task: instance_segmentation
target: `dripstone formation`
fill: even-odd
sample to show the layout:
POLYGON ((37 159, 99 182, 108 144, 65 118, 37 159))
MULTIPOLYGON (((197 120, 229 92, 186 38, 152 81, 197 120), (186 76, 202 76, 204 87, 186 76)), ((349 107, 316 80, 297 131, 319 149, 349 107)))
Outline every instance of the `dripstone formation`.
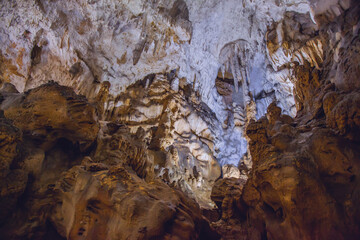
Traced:
POLYGON ((304 1, 292 0, 236 0, 104 1, 28 1, 13 0, 0 2, 0 239, 242 239, 246 240, 279 239, 360 239, 360 4, 355 0, 304 1))

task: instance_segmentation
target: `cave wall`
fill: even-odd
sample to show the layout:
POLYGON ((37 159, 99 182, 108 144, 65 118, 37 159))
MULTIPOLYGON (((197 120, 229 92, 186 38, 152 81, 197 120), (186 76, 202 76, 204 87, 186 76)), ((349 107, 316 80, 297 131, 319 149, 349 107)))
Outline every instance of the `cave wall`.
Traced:
POLYGON ((280 20, 285 11, 293 11, 309 15, 310 9, 307 2, 294 0, 280 1, 225 1, 120 1, 38 1, 1 1, 1 60, 2 64, 1 77, 2 81, 14 84, 18 91, 22 92, 52 80, 66 86, 72 87, 75 91, 99 102, 104 111, 111 111, 120 104, 118 97, 129 86, 151 74, 175 72, 172 88, 176 90, 181 81, 186 81, 200 96, 201 100, 212 109, 223 128, 217 132, 221 139, 214 144, 221 151, 215 156, 221 164, 236 164, 247 159, 247 144, 244 132, 244 127, 249 118, 263 116, 267 106, 276 99, 284 111, 294 116, 296 112, 290 73, 271 65, 271 60, 268 56, 264 39, 267 28, 272 22, 280 20), (227 80, 229 84, 226 98, 218 93, 216 79, 223 83, 227 80), (106 87, 108 94, 102 93, 106 87))
POLYGON ((182 1, 16 1, 1 1, 0 56, 0 146, 1 166, 0 235, 12 239, 93 239, 106 238, 133 239, 211 239, 246 239, 359 239, 359 131, 359 4, 355 1, 277 1, 182 1), (152 221, 148 216, 156 216, 159 221, 152 221))
POLYGON ((291 43, 307 48, 308 56, 314 56, 309 60, 291 67, 296 77, 295 88, 295 98, 298 110, 295 119, 281 112, 283 111, 273 103, 269 105, 266 115, 257 121, 251 121, 246 130, 253 162, 253 166, 248 181, 244 184, 235 179, 222 179, 215 183, 211 197, 220 206, 224 209, 222 215, 223 222, 216 224, 224 236, 239 238, 248 235, 244 239, 262 238, 275 239, 359 239, 359 157, 359 92, 358 79, 359 70, 357 63, 359 36, 359 4, 353 1, 350 8, 346 10, 321 6, 321 10, 312 19, 318 24, 308 23, 311 29, 301 28, 309 33, 316 32, 313 38, 305 37, 300 34, 292 34, 297 29, 291 21, 277 23, 274 28, 281 26, 283 43, 280 45, 271 28, 268 33, 268 46, 275 47, 273 52, 288 51, 284 46, 294 48, 291 43), (316 45, 324 46, 321 58, 316 55, 316 45), (287 23, 291 24, 291 28, 284 27, 287 23), (222 224, 229 228, 221 228, 222 224))

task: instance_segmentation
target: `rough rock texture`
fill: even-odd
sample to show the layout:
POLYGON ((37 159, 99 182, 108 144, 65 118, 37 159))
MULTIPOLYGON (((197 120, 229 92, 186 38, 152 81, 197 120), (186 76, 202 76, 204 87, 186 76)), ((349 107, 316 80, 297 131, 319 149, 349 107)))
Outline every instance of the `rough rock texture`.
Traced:
POLYGON ((13 119, 13 123, 1 114, 1 166, 0 237, 7 239, 179 239, 217 239, 219 235, 210 228, 209 224, 202 215, 198 203, 174 187, 172 188, 156 176, 154 167, 158 165, 154 160, 140 130, 136 134, 132 134, 129 128, 122 124, 107 122, 98 123, 96 108, 87 102, 85 97, 77 95, 69 88, 50 82, 23 94, 2 92, 3 99, 2 106, 5 110, 5 115, 13 119), (27 124, 19 119, 30 119, 27 124))
MULTIPOLYGON (((248 136, 252 139, 250 148, 253 155, 253 168, 243 194, 243 201, 251 207, 250 218, 263 218, 268 238, 275 239, 288 239, 288 237, 295 239, 356 239, 359 235, 359 210, 358 203, 360 199, 358 178, 359 174, 359 163, 360 155, 358 143, 336 133, 333 129, 324 127, 324 120, 319 122, 314 121, 305 125, 299 124, 281 116, 275 107, 268 109, 268 119, 264 118, 255 123, 250 124, 247 130, 248 136)), ((358 130, 358 126, 352 129, 358 130)))
POLYGON ((0 239, 308 239, 360 239, 360 233, 360 164, 360 107, 359 60, 360 6, 357 0, 269 0, 227 0, 192 0, 123 1, 107 0, 31 1, 12 0, 0 2, 0 239))
MULTIPOLYGON (((321 45, 329 47, 322 54, 321 60, 310 56, 311 61, 303 58, 304 63, 296 65, 294 69, 298 112, 295 118, 281 114, 282 110, 273 103, 269 105, 266 116, 256 121, 251 121, 246 130, 253 162, 253 166, 245 186, 231 190, 236 194, 231 199, 234 203, 224 209, 226 192, 222 193, 219 189, 228 189, 219 185, 230 184, 223 180, 216 181, 212 196, 217 203, 222 206, 223 215, 228 216, 229 212, 240 212, 246 219, 236 216, 227 221, 213 223, 226 239, 260 239, 260 237, 270 239, 358 239, 360 235, 359 203, 360 199, 359 177, 360 171, 360 154, 358 133, 360 128, 359 115, 359 89, 353 81, 354 76, 358 76, 358 68, 350 63, 344 79, 342 64, 350 61, 359 42, 359 18, 360 8, 358 3, 353 2, 350 9, 341 12, 334 17, 333 10, 325 13, 326 18, 322 15, 315 16, 319 29, 315 36, 321 45), (333 35, 342 35, 342 39, 335 40, 333 35), (341 48, 342 54, 337 53, 337 47, 341 48), (254 229, 259 233, 253 236, 254 229)), ((304 41, 310 52, 317 48, 307 44, 314 40, 305 38, 304 41)), ((288 33, 282 38, 292 40, 299 37, 288 33)))
POLYGON ((17 128, 13 126, 13 124, 9 120, 4 117, 4 115, 3 111, 0 111, 1 127, 1 149, 0 153, 2 161, 1 160, 1 165, 0 169, 1 173, 0 176, 2 177, 6 176, 8 172, 13 159, 16 157, 17 153, 17 147, 18 143, 20 143, 22 139, 22 135, 21 131, 17 128))
POLYGON ((22 94, 17 92, 10 84, 4 84, 0 92, 1 96, 1 133, 2 138, 1 145, 2 152, 1 157, 1 199, 0 203, 1 215, 1 237, 14 239, 29 238, 41 238, 45 232, 57 235, 55 230, 48 226, 47 217, 53 205, 52 188, 62 172, 74 165, 80 160, 84 151, 88 151, 96 138, 99 130, 95 107, 91 106, 84 97, 76 95, 73 90, 67 87, 60 86, 52 82, 22 94))
POLYGON ((137 138, 132 137, 128 128, 124 126, 119 126, 114 129, 110 122, 98 140, 99 145, 93 157, 87 157, 83 159, 81 166, 76 166, 64 173, 62 175, 54 188, 57 205, 50 217, 61 235, 70 239, 100 239, 183 239, 216 238, 216 234, 212 235, 208 224, 203 218, 196 202, 188 198, 181 192, 171 188, 161 180, 153 178, 151 161, 147 157, 143 144, 139 143, 137 138))
POLYGON ((96 102, 102 106, 99 110, 113 111, 117 104, 110 104, 122 94, 129 85, 151 74, 176 72, 172 88, 176 90, 183 80, 197 92, 202 101, 212 109, 224 129, 217 136, 223 137, 223 141, 218 143, 219 154, 218 159, 221 164, 238 164, 240 160, 244 161, 247 150, 247 143, 244 132, 247 119, 264 116, 267 105, 276 99, 284 110, 294 115, 293 84, 288 79, 273 73, 278 70, 268 64, 272 61, 267 55, 267 50, 264 39, 267 28, 270 24, 281 19, 285 11, 292 11, 308 14, 310 10, 308 2, 299 0, 269 1, 257 0, 229 1, 207 0, 196 1, 186 0, 170 0, 150 1, 144 0, 128 1, 102 0, 98 1, 88 0, 74 1, 13 0, 1 2, 0 19, 0 76, 1 82, 12 82, 21 93, 51 80, 72 88, 78 93, 86 96, 92 102, 96 102), (216 76, 223 76, 229 81, 225 83, 216 76), (107 88, 107 94, 102 93, 103 88, 107 88), (223 89, 218 91, 221 84, 223 89))
POLYGON ((11 169, 11 165, 15 159, 18 154, 18 147, 22 140, 22 132, 12 124, 9 120, 5 118, 2 111, 0 111, 0 179, 1 183, 0 188, 0 212, 1 210, 0 224, 2 224, 7 218, 16 205, 16 201, 19 196, 22 195, 25 189, 27 180, 27 175, 25 171, 19 170, 15 170, 11 169))
POLYGON ((147 182, 120 166, 114 166, 107 169, 106 165, 101 166, 93 164, 86 166, 87 170, 79 166, 73 168, 66 172, 55 187, 55 191, 59 191, 57 198, 60 203, 51 218, 61 235, 70 239, 189 239, 197 239, 201 238, 216 239, 216 234, 212 235, 208 223, 203 219, 200 210, 195 202, 187 198, 180 192, 172 189, 163 182, 158 180, 147 182))
POLYGON ((96 113, 96 108, 88 103, 87 99, 82 96, 77 96, 71 88, 63 87, 54 82, 50 82, 42 86, 28 91, 23 94, 11 93, 2 92, 5 99, 1 104, 5 116, 13 121, 14 125, 21 129, 24 133, 38 139, 43 142, 48 143, 55 143, 57 139, 65 138, 74 143, 78 143, 83 151, 90 146, 97 136, 99 129, 96 113))
POLYGON ((190 196, 194 197, 203 207, 212 208, 213 204, 209 198, 213 183, 221 176, 221 167, 216 159, 218 155, 217 147, 219 142, 224 142, 223 137, 219 133, 223 129, 214 114, 208 106, 199 100, 199 98, 189 85, 181 86, 178 91, 171 90, 169 75, 154 74, 128 87, 124 93, 114 101, 116 106, 112 112, 104 112, 107 120, 116 120, 120 123, 128 125, 132 133, 139 135, 139 140, 144 141, 154 162, 155 174, 161 177, 171 185, 179 187, 190 196))

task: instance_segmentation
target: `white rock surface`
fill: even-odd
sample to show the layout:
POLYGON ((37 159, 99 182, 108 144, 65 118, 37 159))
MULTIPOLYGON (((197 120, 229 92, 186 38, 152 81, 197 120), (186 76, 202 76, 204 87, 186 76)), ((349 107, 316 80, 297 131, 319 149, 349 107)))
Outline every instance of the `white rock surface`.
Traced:
MULTIPOLYGON (((176 69, 176 78, 171 89, 178 90, 181 79, 185 79, 200 95, 202 101, 208 105, 224 128, 218 128, 214 141, 215 157, 221 164, 230 163, 237 165, 247 150, 247 144, 242 130, 250 117, 248 109, 254 100, 256 104, 256 118, 263 116, 269 103, 275 99, 287 114, 294 115, 296 111, 294 105, 291 77, 291 72, 278 68, 301 54, 304 59, 312 58, 306 50, 290 55, 281 48, 273 55, 268 54, 265 42, 265 35, 269 25, 282 19, 286 11, 310 13, 309 2, 301 0, 229 0, 225 1, 213 0, 159 0, 155 1, 137 0, 103 0, 33 1, 13 0, 0 2, 0 41, 1 61, 7 64, 1 75, 2 80, 12 82, 20 92, 39 85, 51 79, 65 85, 73 87, 76 91, 90 97, 98 83, 108 81, 110 85, 109 97, 103 108, 110 110, 123 104, 114 100, 126 87, 152 73, 164 73, 176 69), (234 77, 234 99, 238 99, 238 105, 229 107, 215 89, 215 80, 219 71, 230 71, 234 77)), ((195 117, 196 113, 192 113, 176 125, 180 135, 190 130, 201 136, 210 134, 203 122, 195 117)), ((163 109, 157 106, 139 108, 137 113, 128 116, 131 121, 141 122, 159 115, 163 109)), ((315 14, 329 9, 329 4, 316 5, 315 14)), ((330 5, 336 5, 338 0, 332 0, 330 5)), ((206 156, 202 151, 197 155, 206 156)), ((277 37, 281 40, 281 32, 277 37)))

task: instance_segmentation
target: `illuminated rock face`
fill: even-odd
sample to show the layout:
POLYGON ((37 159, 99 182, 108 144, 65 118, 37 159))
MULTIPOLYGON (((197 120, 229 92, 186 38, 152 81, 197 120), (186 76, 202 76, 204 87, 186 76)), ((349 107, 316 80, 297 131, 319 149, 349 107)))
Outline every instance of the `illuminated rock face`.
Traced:
POLYGON ((244 135, 244 127, 250 118, 264 116, 267 105, 276 99, 285 111, 294 115, 295 111, 292 89, 293 85, 287 77, 274 75, 274 68, 270 67, 264 40, 267 27, 273 22, 281 19, 285 11, 309 13, 309 7, 306 2, 294 0, 280 1, 241 1, 186 1, 182 0, 160 1, 59 1, 43 1, 6 1, 1 3, 1 17, 2 26, 0 45, 2 67, 1 74, 2 81, 11 82, 21 92, 38 86, 51 80, 72 88, 90 99, 95 98, 104 86, 108 86, 108 94, 101 97, 100 105, 110 113, 117 104, 116 100, 121 93, 126 91, 126 87, 151 74, 171 72, 176 73, 174 87, 177 88, 177 81, 183 79, 199 94, 200 98, 215 114, 224 130, 219 132, 224 141, 214 143, 219 152, 216 157, 221 164, 232 164, 237 165, 247 151, 247 144, 244 135), (218 75, 220 82, 224 80, 221 76, 227 72, 231 95, 224 97, 218 93, 215 83, 218 75))
POLYGON ((156 174, 170 184, 179 187, 190 196, 194 197, 201 206, 208 208, 214 207, 210 199, 210 193, 215 180, 221 176, 221 168, 215 157, 217 153, 215 148, 218 141, 223 141, 220 131, 222 131, 221 123, 216 119, 215 115, 190 89, 188 85, 179 87, 178 91, 172 90, 168 78, 161 74, 151 76, 130 86, 117 100, 117 106, 110 112, 104 112, 108 119, 116 120, 128 126, 134 134, 141 132, 142 138, 147 144, 150 155, 154 158, 156 174))
POLYGON ((101 0, 63 1, 14 1, 0 2, 0 180, 0 235, 7 238, 68 239, 179 239, 218 238, 217 232, 225 239, 343 239, 356 239, 359 235, 359 149, 359 46, 359 6, 355 0, 303 1, 294 0, 192 1, 188 0, 126 1, 101 0), (212 221, 211 227, 202 214, 212 221))
MULTIPOLYGON (((9 92, 10 86, 1 90, 2 101, 0 121, 1 153, 1 196, 0 207, 2 214, 0 220, 0 236, 9 239, 37 238, 42 239, 97 239, 101 238, 140 239, 161 238, 196 239, 200 238, 217 239, 217 234, 202 215, 198 202, 206 207, 211 208, 210 194, 213 183, 221 175, 219 163, 210 158, 198 163, 194 158, 185 163, 175 158, 176 149, 171 150, 168 156, 161 141, 170 140, 152 136, 142 128, 137 128, 135 133, 131 133, 134 126, 128 121, 129 127, 121 123, 98 121, 98 109, 83 96, 78 95, 70 88, 51 82, 23 93, 9 92)), ((189 155, 202 151, 201 147, 194 149, 188 148, 189 155)), ((157 111, 143 111, 155 118, 157 111)), ((150 87, 154 94, 160 88, 150 87)))
MULTIPOLYGON (((270 27, 267 43, 276 65, 283 61, 283 67, 292 67, 284 62, 299 62, 291 68, 296 79, 295 86, 295 99, 298 111, 295 118, 286 115, 273 103, 269 105, 266 115, 257 121, 251 121, 246 130, 253 162, 248 181, 243 185, 239 184, 236 179, 229 180, 221 179, 216 182, 211 197, 223 208, 222 221, 213 225, 229 238, 244 237, 250 239, 265 236, 270 239, 356 239, 360 237, 359 200, 359 137, 360 124, 359 119, 359 90, 358 81, 354 84, 354 79, 359 73, 359 69, 354 64, 358 56, 355 49, 359 49, 359 4, 354 2, 351 8, 334 16, 333 10, 314 16, 317 26, 309 22, 309 28, 301 27, 302 30, 311 33, 308 37, 291 33, 298 28, 294 23, 292 28, 287 28, 286 24, 297 18, 301 22, 303 17, 290 14, 286 16, 291 18, 275 24, 282 28, 275 33, 270 27), (282 33, 282 44, 271 34, 279 34, 282 33), (287 60, 280 60, 281 51, 286 52, 287 60), (298 56, 297 50, 302 48, 308 49, 298 56), (218 189, 220 184, 226 184, 221 193, 218 189), (345 62, 348 67, 345 75, 343 66, 345 62), (229 186, 236 186, 233 191, 228 191, 229 186), (321 52, 317 51, 319 46, 325 46, 321 52), (315 29, 319 32, 309 38, 315 29), (337 36, 342 36, 341 40, 335 40, 337 36), (230 201, 234 201, 231 205, 226 204, 230 201), (236 196, 228 197, 237 192, 236 196), (220 196, 225 196, 222 202, 220 196)), ((300 26, 305 25, 305 20, 300 26)))

